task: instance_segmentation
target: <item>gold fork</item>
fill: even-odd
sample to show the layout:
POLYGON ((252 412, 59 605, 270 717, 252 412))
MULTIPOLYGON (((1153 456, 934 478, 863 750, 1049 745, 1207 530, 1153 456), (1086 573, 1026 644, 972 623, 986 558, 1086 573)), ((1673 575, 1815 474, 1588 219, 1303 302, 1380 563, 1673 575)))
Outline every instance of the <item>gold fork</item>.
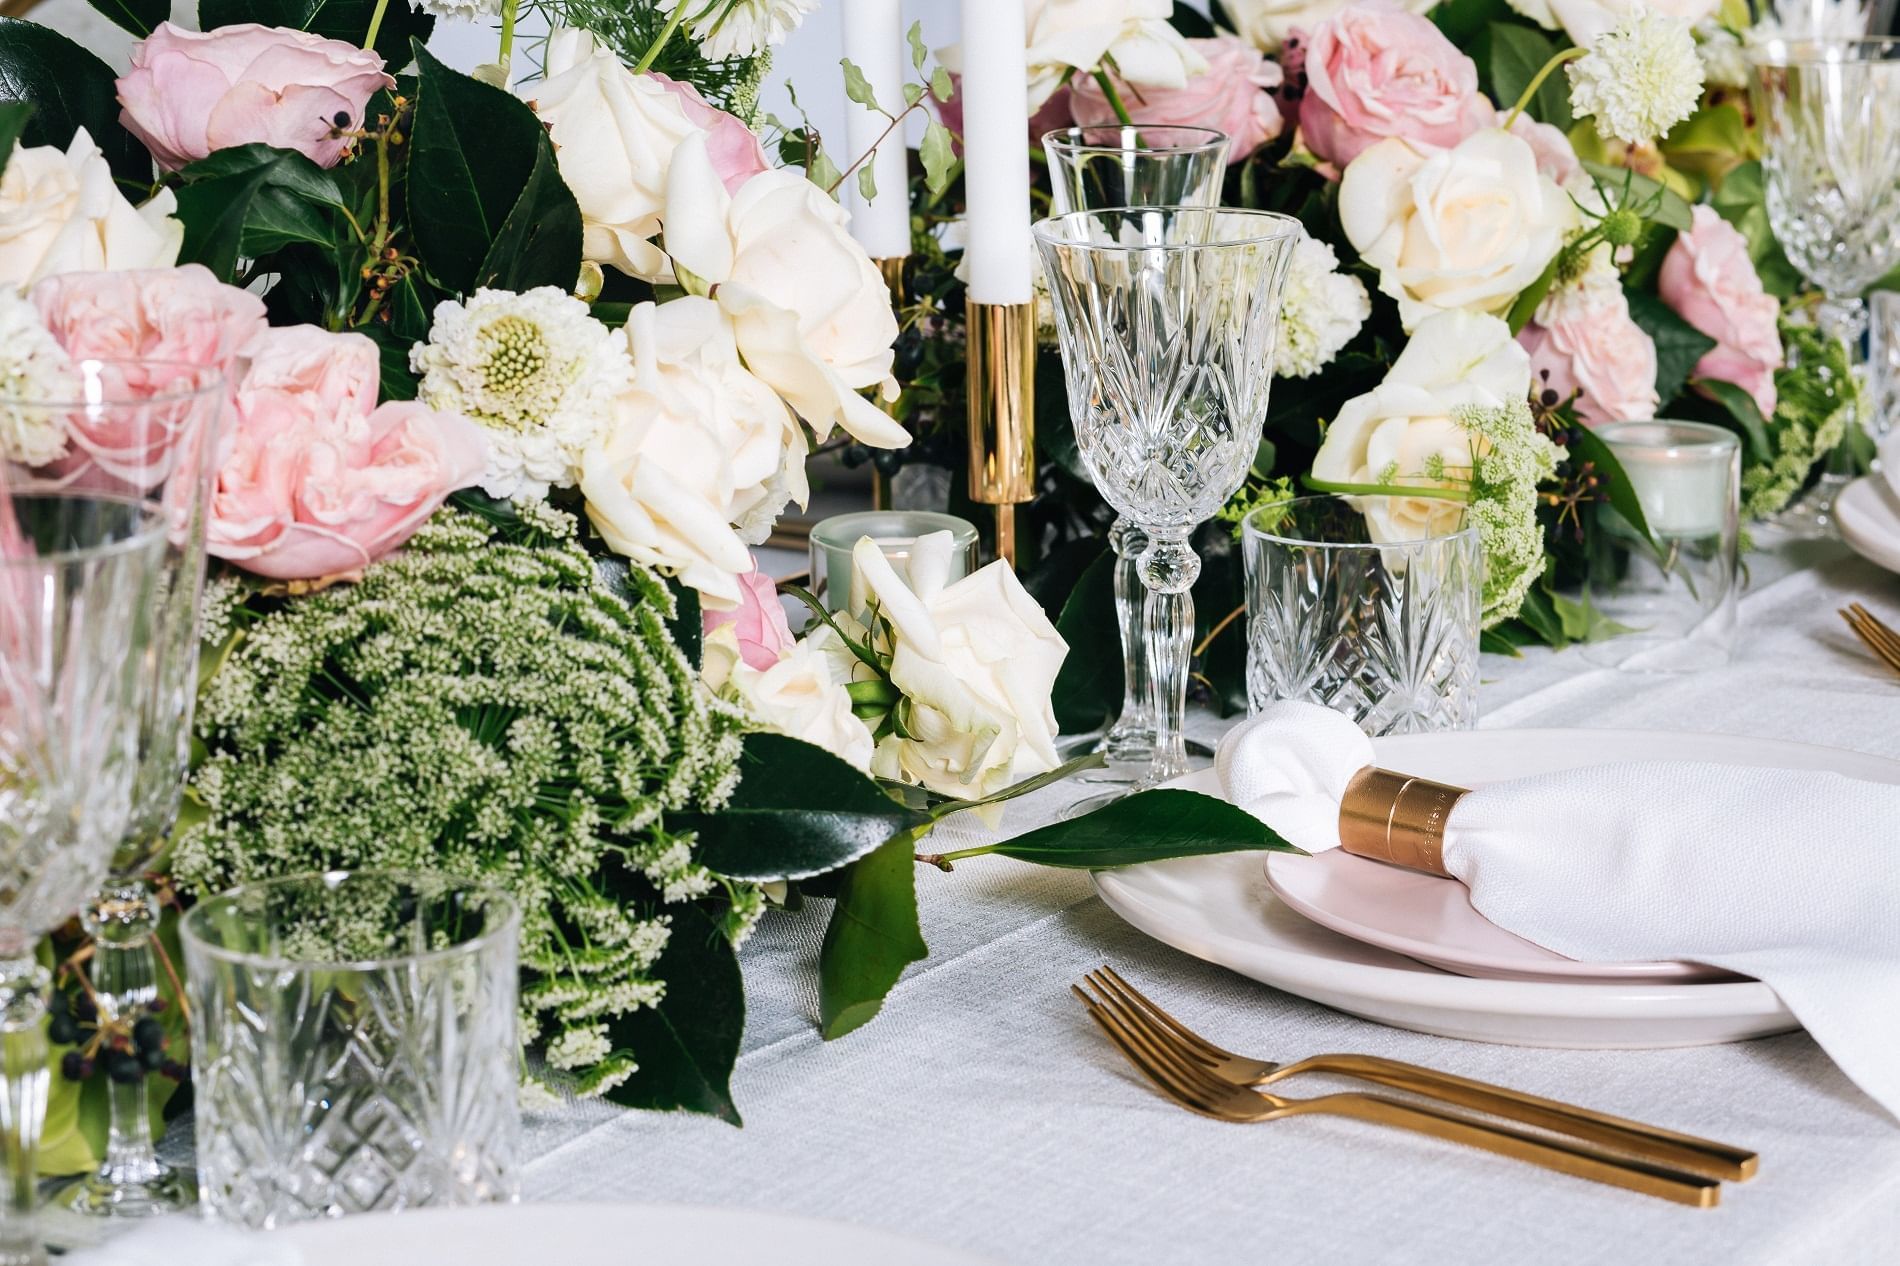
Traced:
POLYGON ((1856 601, 1846 608, 1840 609, 1839 613, 1853 631, 1872 652, 1896 672, 1900 672, 1900 635, 1876 617, 1861 604, 1856 601))
POLYGON ((1170 1045, 1177 1055, 1221 1079, 1240 1086, 1262 1087, 1302 1073, 1330 1073, 1366 1080, 1624 1151, 1669 1167, 1714 1178, 1745 1181, 1759 1171, 1758 1155, 1751 1151, 1409 1063, 1370 1055, 1324 1054, 1285 1064, 1244 1057, 1219 1047, 1182 1024, 1106 964, 1085 978, 1126 1025, 1144 1030, 1158 1044, 1170 1045))
POLYGON ((1071 986, 1098 1025, 1136 1068, 1170 1099, 1197 1113, 1233 1123, 1257 1123, 1313 1114, 1345 1117, 1400 1129, 1476 1148, 1559 1172, 1701 1208, 1714 1207, 1720 1200, 1720 1183, 1716 1179, 1601 1150, 1579 1140, 1536 1135, 1446 1109, 1354 1093, 1333 1094, 1311 1099, 1290 1099, 1247 1088, 1216 1077, 1130 1025, 1079 986, 1071 986))

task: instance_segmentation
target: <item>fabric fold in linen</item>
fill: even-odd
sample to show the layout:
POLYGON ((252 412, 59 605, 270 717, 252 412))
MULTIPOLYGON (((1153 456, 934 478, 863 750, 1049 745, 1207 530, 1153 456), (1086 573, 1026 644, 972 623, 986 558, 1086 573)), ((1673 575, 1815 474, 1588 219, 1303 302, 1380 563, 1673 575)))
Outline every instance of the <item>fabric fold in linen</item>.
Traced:
MULTIPOLYGON (((1445 867, 1469 888, 1474 908, 1501 928, 1576 960, 1604 962, 1687 960, 1721 967, 1766 982, 1848 1076, 1890 1112, 1900 1117, 1900 846, 1900 787, 1827 773, 1688 762, 1622 762, 1480 785, 1458 800, 1445 827, 1445 867)), ((1227 797, 1309 852, 1337 846, 1338 798, 1359 768, 1372 763, 1370 744, 1343 714, 1312 704, 1281 703, 1234 729, 1222 743, 1216 765, 1227 797)))

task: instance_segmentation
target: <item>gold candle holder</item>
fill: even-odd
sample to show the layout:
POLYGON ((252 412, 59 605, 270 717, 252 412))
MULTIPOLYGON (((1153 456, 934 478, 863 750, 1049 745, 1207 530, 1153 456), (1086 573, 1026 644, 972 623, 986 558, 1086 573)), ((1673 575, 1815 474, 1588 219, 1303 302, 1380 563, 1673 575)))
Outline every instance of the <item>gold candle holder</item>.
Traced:
MULTIPOLYGON (((906 256, 876 258, 873 261, 889 292, 893 310, 901 314, 906 300, 904 277, 906 256)), ((884 511, 892 508, 892 487, 890 478, 873 468, 872 480, 873 510, 884 511)), ((881 406, 888 415, 895 416, 897 401, 883 401, 881 406)))
POLYGON ((1013 567, 1016 561, 1015 506, 1033 500, 1036 492, 1036 462, 1034 439, 1036 320, 1034 303, 994 304, 967 301, 969 492, 973 501, 996 506, 996 553, 1013 567))
POLYGON ((1443 858, 1444 833, 1451 810, 1467 790, 1367 765, 1350 779, 1339 809, 1340 847, 1348 853, 1449 878, 1443 858))

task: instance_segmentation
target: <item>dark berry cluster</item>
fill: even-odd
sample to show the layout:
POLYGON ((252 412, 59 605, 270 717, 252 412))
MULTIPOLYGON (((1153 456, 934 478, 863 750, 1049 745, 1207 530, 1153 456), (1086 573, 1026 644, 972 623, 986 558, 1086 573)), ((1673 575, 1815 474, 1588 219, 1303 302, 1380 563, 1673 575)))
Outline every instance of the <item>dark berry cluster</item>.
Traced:
POLYGON ((188 1073, 185 1065, 167 1055, 168 1040, 158 1017, 167 1005, 162 998, 154 1001, 134 1020, 102 1021, 94 998, 83 990, 70 995, 58 988, 51 993, 48 1006, 48 1039, 58 1045, 73 1047, 61 1059, 61 1073, 70 1081, 83 1081, 101 1069, 114 1083, 131 1084, 152 1071, 178 1082, 188 1073))

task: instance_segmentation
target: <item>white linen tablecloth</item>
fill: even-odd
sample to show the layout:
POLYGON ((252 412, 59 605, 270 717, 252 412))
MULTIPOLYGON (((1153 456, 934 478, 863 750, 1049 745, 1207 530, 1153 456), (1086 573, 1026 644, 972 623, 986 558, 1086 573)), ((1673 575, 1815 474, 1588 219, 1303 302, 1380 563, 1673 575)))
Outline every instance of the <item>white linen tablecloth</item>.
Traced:
MULTIPOLYGON (((582 1105, 529 1118, 526 1199, 684 1202, 774 1209, 886 1227, 1017 1263, 1612 1263, 1900 1263, 1900 1126, 1852 1086, 1804 1034, 1679 1051, 1597 1052, 1513 1048, 1424 1036, 1351 1018, 1182 955, 1127 927, 1094 896, 1087 877, 987 858, 917 875, 929 959, 906 975, 871 1025, 831 1044, 816 1034, 816 956, 828 904, 768 920, 745 951, 750 1017, 734 1086, 746 1126, 582 1105), (1120 967, 1185 1019, 1237 1050, 1288 1060, 1327 1050, 1384 1054, 1752 1147, 1763 1155, 1761 1177, 1726 1189, 1722 1208, 1698 1212, 1429 1140, 1323 1118, 1238 1127, 1191 1116, 1154 1095, 1095 1031, 1067 985, 1104 960, 1120 967)), ((1900 685, 1866 654, 1834 611, 1856 597, 1890 616, 1900 611, 1900 579, 1827 545, 1790 544, 1756 556, 1733 664, 1680 678, 1595 671, 1574 653, 1484 658, 1480 725, 1709 730, 1820 743, 1900 757, 1900 685)), ((1000 833, 1036 826, 1075 795, 1062 787, 1013 808, 1000 833)), ((1288 1089, 1303 1096, 1325 1086, 1313 1078, 1288 1089)), ((1200 717, 1203 738, 1222 724, 1200 717)))

